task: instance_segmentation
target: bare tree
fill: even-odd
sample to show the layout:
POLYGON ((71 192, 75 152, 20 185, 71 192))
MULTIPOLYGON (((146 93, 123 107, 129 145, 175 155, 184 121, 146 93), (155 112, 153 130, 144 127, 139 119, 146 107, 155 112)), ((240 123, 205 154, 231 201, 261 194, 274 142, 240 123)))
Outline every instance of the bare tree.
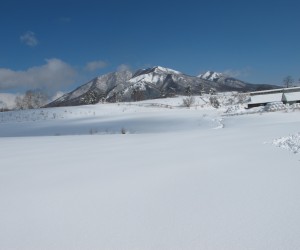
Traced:
POLYGON ((294 82, 294 79, 290 76, 288 76, 283 79, 283 83, 284 87, 288 88, 291 87, 294 82))

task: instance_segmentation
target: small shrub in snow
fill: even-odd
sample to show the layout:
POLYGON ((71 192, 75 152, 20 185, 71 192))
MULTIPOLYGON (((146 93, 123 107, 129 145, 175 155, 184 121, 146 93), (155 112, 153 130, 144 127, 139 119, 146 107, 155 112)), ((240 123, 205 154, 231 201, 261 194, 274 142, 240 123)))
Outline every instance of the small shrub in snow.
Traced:
POLYGON ((243 107, 240 105, 232 105, 234 106, 229 106, 225 112, 226 113, 238 113, 239 111, 243 110, 243 107))
POLYGON ((183 104, 181 104, 185 107, 191 107, 195 102, 195 98, 193 96, 189 96, 184 98, 183 99, 183 104))

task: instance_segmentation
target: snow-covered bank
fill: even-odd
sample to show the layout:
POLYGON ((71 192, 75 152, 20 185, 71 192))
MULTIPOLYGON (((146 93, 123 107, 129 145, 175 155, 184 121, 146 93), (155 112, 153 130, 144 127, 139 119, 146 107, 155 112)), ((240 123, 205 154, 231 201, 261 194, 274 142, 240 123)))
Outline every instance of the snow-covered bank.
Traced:
POLYGON ((101 106, 89 106, 55 110, 65 114, 64 118, 32 121, 8 121, 0 124, 2 136, 14 136, 18 134, 25 137, 0 137, 0 208, 0 249, 187 249, 230 250, 253 249, 258 250, 289 249, 300 249, 299 233, 300 229, 300 174, 299 155, 277 148, 270 143, 276 138, 299 133, 300 112, 276 112, 222 117, 220 111, 209 108, 170 108, 128 105, 109 104, 101 106), (120 134, 121 126, 128 128, 129 134, 120 134), (107 126, 113 128, 110 133, 101 133, 107 126), (93 135, 89 135, 89 128, 99 129, 93 135), (53 136, 59 130, 61 136, 53 136))

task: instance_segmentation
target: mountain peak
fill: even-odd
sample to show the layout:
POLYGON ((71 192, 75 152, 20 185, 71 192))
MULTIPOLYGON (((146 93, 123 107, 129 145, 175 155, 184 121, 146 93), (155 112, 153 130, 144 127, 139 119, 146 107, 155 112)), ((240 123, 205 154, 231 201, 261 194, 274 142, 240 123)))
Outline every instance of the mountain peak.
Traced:
POLYGON ((162 72, 170 74, 182 74, 181 72, 168 68, 160 66, 156 66, 152 68, 155 72, 161 73, 162 72))
POLYGON ((133 76, 133 78, 139 76, 148 74, 152 73, 161 74, 174 74, 179 75, 177 74, 182 74, 181 72, 168 68, 160 66, 154 66, 154 67, 143 69, 137 70, 133 76))
POLYGON ((212 71, 208 71, 202 74, 198 75, 199 78, 212 81, 216 81, 222 77, 226 77, 226 75, 225 74, 212 71))

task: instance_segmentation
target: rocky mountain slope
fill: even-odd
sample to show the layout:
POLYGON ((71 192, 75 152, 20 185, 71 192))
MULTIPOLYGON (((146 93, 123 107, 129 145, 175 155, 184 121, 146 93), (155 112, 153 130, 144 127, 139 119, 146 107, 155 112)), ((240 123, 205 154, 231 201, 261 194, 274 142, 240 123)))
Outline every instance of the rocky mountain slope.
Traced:
POLYGON ((264 89, 271 89, 277 87, 270 85, 258 85, 246 83, 237 79, 227 76, 223 74, 209 71, 199 76, 190 76, 174 70, 158 66, 150 68, 138 70, 133 74, 128 71, 114 72, 96 78, 83 85, 71 92, 48 104, 46 107, 71 106, 90 104, 94 104, 103 101, 113 102, 134 101, 167 97, 176 95, 193 94, 191 95, 212 92, 237 91, 242 92, 259 90, 264 89))

